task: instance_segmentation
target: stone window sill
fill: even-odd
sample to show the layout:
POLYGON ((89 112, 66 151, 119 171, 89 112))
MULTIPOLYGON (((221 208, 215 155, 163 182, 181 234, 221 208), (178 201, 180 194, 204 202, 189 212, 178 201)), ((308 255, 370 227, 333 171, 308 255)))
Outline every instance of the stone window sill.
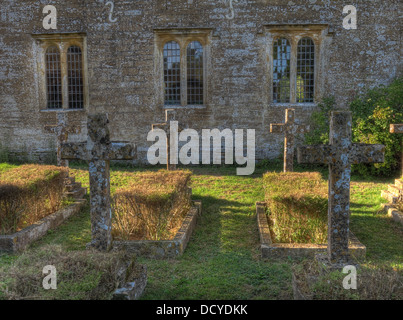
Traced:
POLYGON ((317 107, 317 103, 270 103, 269 106, 272 107, 285 107, 289 108, 298 107, 313 107, 311 108, 317 107))
POLYGON ((55 113, 60 112, 85 112, 85 108, 81 109, 65 109, 61 108, 63 109, 41 109, 40 112, 57 112, 55 113))
POLYGON ((186 106, 178 105, 164 105, 164 109, 206 109, 206 106, 204 105, 184 105, 186 106))

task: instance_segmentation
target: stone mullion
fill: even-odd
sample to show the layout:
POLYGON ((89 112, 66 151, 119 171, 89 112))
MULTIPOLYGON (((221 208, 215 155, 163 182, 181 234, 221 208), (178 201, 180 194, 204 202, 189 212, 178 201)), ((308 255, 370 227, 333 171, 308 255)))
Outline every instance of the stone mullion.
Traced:
POLYGON ((181 72, 180 70, 181 78, 181 106, 186 106, 187 104, 187 74, 186 47, 186 43, 182 38, 180 42, 179 40, 180 46, 180 64, 181 72))
POLYGON ((61 70, 62 86, 62 105, 63 109, 68 109, 68 79, 68 74, 67 57, 67 53, 68 43, 64 42, 61 42, 60 47, 61 70))

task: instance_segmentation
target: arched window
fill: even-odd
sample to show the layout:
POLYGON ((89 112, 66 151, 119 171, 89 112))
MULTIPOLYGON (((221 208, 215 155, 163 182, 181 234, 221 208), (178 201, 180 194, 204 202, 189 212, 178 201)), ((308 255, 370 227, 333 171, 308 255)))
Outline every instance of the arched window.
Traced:
POLYGON ((82 55, 81 47, 72 45, 68 48, 67 55, 67 64, 68 68, 67 72, 68 78, 68 93, 69 109, 82 109, 84 106, 84 93, 83 78, 82 55))
POLYGON ((192 41, 187 48, 187 104, 194 105, 203 105, 203 47, 200 42, 196 41, 192 41))
POLYGON ((297 55, 297 102, 301 103, 305 103, 314 102, 314 89, 315 85, 314 80, 315 56, 315 46, 313 40, 310 38, 303 38, 298 42, 297 55))
POLYGON ((52 46, 47 49, 45 54, 46 68, 46 77, 47 99, 47 108, 51 109, 55 109, 62 108, 62 92, 61 71, 61 67, 60 54, 59 50, 56 46, 52 46))
POLYGON ((291 52, 291 48, 290 44, 288 40, 284 38, 281 38, 274 41, 273 52, 273 102, 278 103, 290 103, 290 70, 291 52))
POLYGON ((181 105, 181 86, 180 63, 180 47, 178 43, 174 41, 170 41, 165 44, 163 49, 164 69, 165 105, 181 105))

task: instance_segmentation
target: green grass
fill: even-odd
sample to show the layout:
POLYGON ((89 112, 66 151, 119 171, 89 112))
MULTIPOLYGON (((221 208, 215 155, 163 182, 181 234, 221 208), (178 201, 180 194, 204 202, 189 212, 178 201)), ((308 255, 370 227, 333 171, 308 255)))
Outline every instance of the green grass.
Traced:
POLYGON ((5 163, 0 163, 0 173, 3 172, 10 170, 10 169, 18 167, 19 166, 11 164, 5 163))
MULTIPOLYGON (((203 212, 186 250, 180 258, 168 261, 139 258, 139 262, 147 265, 148 275, 148 283, 142 299, 292 299, 291 276, 291 266, 298 261, 288 259, 262 261, 259 257, 259 241, 255 211, 255 201, 264 201, 264 192, 262 182, 262 174, 268 171, 281 171, 282 165, 276 165, 260 166, 252 176, 236 176, 235 167, 194 167, 192 180, 193 198, 202 200, 203 212)), ((402 229, 400 225, 391 221, 386 215, 377 213, 382 200, 380 194, 392 180, 375 178, 370 181, 363 181, 362 177, 354 177, 352 185, 351 208, 352 208, 351 229, 367 247, 368 262, 376 266, 389 265, 403 272, 403 254, 402 229)), ((35 244, 35 248, 50 244, 61 244, 68 250, 83 250, 90 239, 90 228, 89 207, 87 206, 83 211, 35 244)), ((78 173, 77 180, 88 186, 87 174, 79 169, 85 170, 86 166, 74 166, 70 173, 78 173)), ((16 255, 2 255, 0 259, 0 268, 7 268, 15 259, 16 255)), ((144 171, 150 168, 126 168, 112 167, 112 177, 119 177, 119 171, 144 171)), ((326 169, 308 167, 309 171, 322 171, 326 177, 326 169)), ((111 182, 115 188, 125 182, 118 179, 111 182)), ((307 167, 298 166, 296 171, 306 171, 307 167)))

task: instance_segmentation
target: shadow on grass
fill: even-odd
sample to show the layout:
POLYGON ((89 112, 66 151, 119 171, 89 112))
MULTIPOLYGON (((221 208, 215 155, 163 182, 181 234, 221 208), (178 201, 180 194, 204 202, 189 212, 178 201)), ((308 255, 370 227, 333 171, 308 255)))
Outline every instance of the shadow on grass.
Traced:
POLYGON ((351 228, 353 232, 358 238, 367 248, 367 259, 381 264, 400 264, 401 269, 403 266, 403 230, 400 224, 394 222, 391 218, 384 214, 374 214, 370 210, 369 214, 361 215, 353 215, 351 219, 351 228))

